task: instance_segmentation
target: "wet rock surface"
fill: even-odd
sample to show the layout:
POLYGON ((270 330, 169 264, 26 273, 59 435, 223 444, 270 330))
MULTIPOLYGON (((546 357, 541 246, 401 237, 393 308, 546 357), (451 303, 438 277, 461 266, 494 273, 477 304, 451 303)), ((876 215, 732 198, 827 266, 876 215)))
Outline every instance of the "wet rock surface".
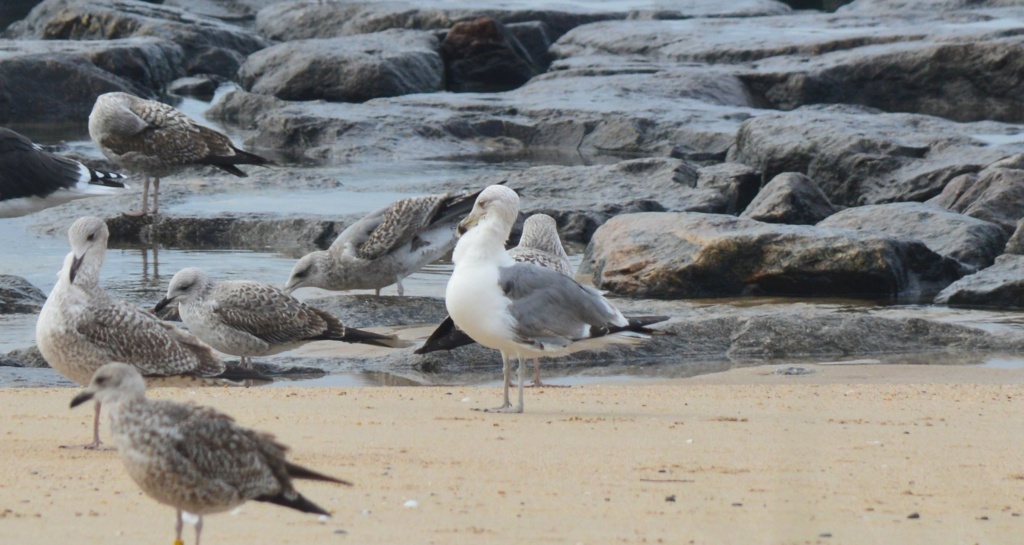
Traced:
POLYGON ((784 173, 777 176, 764 186, 753 200, 739 216, 763 222, 802 225, 814 224, 834 213, 835 209, 828 198, 811 178, 799 173, 784 173))
POLYGON ((935 297, 935 303, 955 306, 988 308, 1015 309, 1024 309, 1024 256, 1016 255, 1002 255, 996 259, 993 265, 972 275, 965 277, 949 286, 935 297))
POLYGON ((46 299, 46 294, 23 278, 11 275, 0 274, 0 314, 39 313, 46 299))
POLYGON ((940 290, 967 272, 959 262, 936 254, 919 241, 888 237, 883 234, 806 226, 777 225, 719 215, 692 213, 643 213, 617 216, 598 229, 588 247, 579 274, 591 274, 597 287, 617 294, 638 297, 694 298, 766 294, 796 296, 856 295, 882 297, 914 297, 940 290))
MULTIPOLYGON (((141 219, 120 216, 138 203, 138 189, 123 196, 78 201, 38 213, 28 224, 33 232, 62 239, 74 218, 87 213, 107 217, 115 246, 273 251, 290 258, 326 246, 360 214, 351 211, 317 214, 284 203, 295 195, 353 191, 412 194, 471 189, 502 181, 522 192, 523 215, 543 211, 555 217, 564 241, 589 245, 580 272, 611 293, 654 299, 615 300, 629 314, 672 314, 671 335, 553 360, 546 367, 564 373, 590 367, 634 369, 668 360, 693 373, 789 358, 849 358, 864 354, 969 354, 1021 349, 1015 326, 955 324, 935 312, 962 312, 954 307, 1019 308, 1021 235, 1012 236, 1024 216, 1024 131, 1020 129, 1024 8, 1012 2, 858 0, 834 14, 794 11, 772 0, 601 3, 553 8, 518 0, 495 7, 470 3, 168 0, 159 4, 129 0, 45 0, 0 39, 0 123, 84 123, 96 94, 116 89, 156 98, 166 92, 217 101, 205 114, 245 146, 274 158, 280 166, 247 169, 248 178, 234 179, 207 168, 172 176, 161 188, 161 216, 141 219), (833 308, 826 303, 692 305, 687 297, 844 296, 892 302, 930 298, 944 288, 935 305, 902 310, 833 308), (216 211, 216 201, 263 194, 279 195, 283 206, 262 212, 216 211), (368 173, 374 166, 408 162, 408 176, 368 185, 338 172, 368 173), (423 176, 441 160, 475 167, 442 180, 423 176)), ((496 379, 497 353, 479 346, 420 357, 408 349, 369 354, 297 352, 270 359, 270 364, 397 374, 413 383, 496 379)), ((401 336, 444 318, 442 300, 339 294, 313 299, 355 327, 394 328, 401 336)), ((95 162, 88 148, 58 149, 95 162)), ((982 323, 990 315, 964 310, 982 323)))

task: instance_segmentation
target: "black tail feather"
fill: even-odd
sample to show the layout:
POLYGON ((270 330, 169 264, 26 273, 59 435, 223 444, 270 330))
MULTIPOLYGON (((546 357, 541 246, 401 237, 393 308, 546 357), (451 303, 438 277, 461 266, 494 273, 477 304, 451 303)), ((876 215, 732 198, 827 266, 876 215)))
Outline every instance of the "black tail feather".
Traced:
POLYGON ((234 148, 234 155, 228 156, 209 156, 197 162, 199 163, 214 166, 238 177, 247 177, 246 173, 235 166, 240 164, 263 165, 277 165, 272 161, 260 156, 240 149, 234 148))
POLYGON ((328 516, 331 516, 330 513, 312 502, 297 492, 295 492, 293 497, 289 498, 285 493, 281 493, 274 496, 263 496, 255 498, 258 501, 270 503, 294 509, 306 513, 310 513, 328 516))
POLYGON ((94 185, 99 185, 109 187, 124 188, 125 184, 119 180, 125 179, 124 175, 118 173, 101 171, 95 170, 90 168, 89 171, 90 177, 89 184, 94 185))
POLYGON ((329 482, 348 486, 352 486, 351 482, 335 478, 301 466, 286 461, 285 466, 290 477, 297 479, 302 479, 329 482))
POLYGON ((343 335, 339 336, 329 337, 329 340, 337 340, 352 343, 358 343, 391 348, 400 348, 410 345, 405 341, 400 340, 393 335, 387 335, 375 333, 350 327, 345 327, 343 335))
POLYGON ((636 316, 634 317, 625 317, 629 322, 627 326, 617 326, 609 328, 609 334, 624 331, 630 331, 646 333, 650 333, 654 331, 645 327, 647 326, 669 320, 669 316, 636 316))
POLYGON ((456 348, 474 343, 473 339, 460 329, 456 327, 450 315, 439 325, 422 346, 414 351, 415 354, 424 354, 436 351, 445 350, 451 350, 456 348))

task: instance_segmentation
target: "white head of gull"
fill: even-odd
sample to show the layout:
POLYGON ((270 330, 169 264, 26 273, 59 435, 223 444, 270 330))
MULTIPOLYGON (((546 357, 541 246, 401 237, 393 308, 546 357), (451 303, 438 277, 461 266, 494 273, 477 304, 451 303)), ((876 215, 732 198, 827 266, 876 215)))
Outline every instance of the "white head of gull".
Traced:
POLYGON ((578 350, 598 347, 604 342, 615 342, 618 335, 606 335, 610 329, 627 327, 630 322, 596 290, 581 285, 566 275, 528 263, 517 263, 504 248, 519 211, 519 197, 512 189, 494 184, 482 191, 469 215, 459 225, 460 238, 453 255, 455 267, 446 291, 446 305, 453 322, 477 343, 501 351, 505 381, 504 403, 493 412, 523 412, 524 357, 559 356, 578 350), (519 403, 513 408, 509 399, 510 358, 514 354, 519 360, 519 403), (583 341, 598 341, 597 345, 583 341))
POLYGON ((120 457, 129 475, 148 496, 177 510, 176 544, 182 545, 183 511, 197 515, 195 544, 199 544, 204 515, 228 511, 250 500, 272 503, 305 512, 329 516, 328 512, 296 491, 291 479, 307 479, 350 485, 346 482, 289 462, 286 458, 286 447, 267 434, 239 426, 229 416, 210 408, 164 400, 147 400, 144 379, 134 366, 114 362, 104 365, 97 370, 86 388, 71 400, 71 408, 93 399, 109 407, 111 428, 120 457))

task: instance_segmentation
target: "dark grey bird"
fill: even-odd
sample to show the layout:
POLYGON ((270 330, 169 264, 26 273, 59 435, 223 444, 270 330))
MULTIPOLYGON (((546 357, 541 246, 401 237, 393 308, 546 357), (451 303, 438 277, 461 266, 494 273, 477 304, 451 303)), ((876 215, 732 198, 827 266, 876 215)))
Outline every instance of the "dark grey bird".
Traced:
POLYGON ((45 150, 17 132, 0 126, 0 218, 25 215, 45 208, 59 205, 80 198, 115 195, 125 191, 124 176, 118 173, 95 170, 77 161, 45 150))
POLYGON ((120 167, 144 175, 143 199, 141 209, 128 215, 158 214, 158 197, 160 178, 174 174, 190 166, 212 165, 238 177, 248 176, 235 165, 245 164, 262 165, 273 164, 270 160, 235 147, 228 136, 196 122, 175 108, 159 102, 140 98, 123 92, 112 92, 99 95, 89 117, 89 130, 91 138, 104 155, 120 167), (148 210, 149 178, 153 176, 153 209, 148 210))
POLYGON ((199 516, 195 527, 196 545, 199 545, 204 515, 228 511, 250 500, 272 503, 309 513, 331 516, 328 512, 305 497, 294 488, 292 479, 316 480, 352 486, 350 483, 289 462, 286 458, 287 447, 276 441, 272 435, 240 426, 229 416, 211 408, 165 400, 148 400, 145 395, 145 382, 136 367, 116 362, 104 365, 95 372, 87 388, 71 400, 72 409, 93 398, 109 407, 111 428, 119 455, 129 475, 148 496, 177 510, 176 544, 182 545, 183 511, 199 516))
POLYGON ((168 305, 177 303, 180 316, 191 332, 218 351, 241 357, 243 367, 248 357, 278 354, 313 341, 328 340, 392 347, 405 346, 403 342, 390 335, 384 335, 345 326, 338 318, 327 312, 300 301, 275 286, 254 281, 240 280, 214 282, 205 272, 197 268, 185 268, 174 275, 169 284, 166 295, 153 310, 158 312, 168 305))

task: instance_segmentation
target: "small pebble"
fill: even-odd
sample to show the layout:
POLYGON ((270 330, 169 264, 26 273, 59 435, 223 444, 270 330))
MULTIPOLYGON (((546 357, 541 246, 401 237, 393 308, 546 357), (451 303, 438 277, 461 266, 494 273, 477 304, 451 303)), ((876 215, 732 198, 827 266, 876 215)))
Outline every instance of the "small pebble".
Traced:
POLYGON ((676 496, 674 495, 667 495, 665 499, 666 502, 676 502, 676 496))
POLYGON ((415 500, 409 500, 404 503, 404 507, 409 508, 414 508, 418 507, 418 502, 415 500))
POLYGON ((347 533, 347 531, 343 529, 337 529, 332 533, 339 535, 346 535, 347 533))
POLYGON ((916 512, 909 514, 907 518, 910 519, 919 519, 920 517, 919 513, 916 512))
POLYGON ((791 376, 796 376, 813 374, 816 371, 801 367, 788 366, 784 367, 780 367, 775 370, 774 374, 778 375, 791 376))
POLYGON ((471 400, 471 398, 467 397, 461 399, 461 402, 470 402, 471 400))

